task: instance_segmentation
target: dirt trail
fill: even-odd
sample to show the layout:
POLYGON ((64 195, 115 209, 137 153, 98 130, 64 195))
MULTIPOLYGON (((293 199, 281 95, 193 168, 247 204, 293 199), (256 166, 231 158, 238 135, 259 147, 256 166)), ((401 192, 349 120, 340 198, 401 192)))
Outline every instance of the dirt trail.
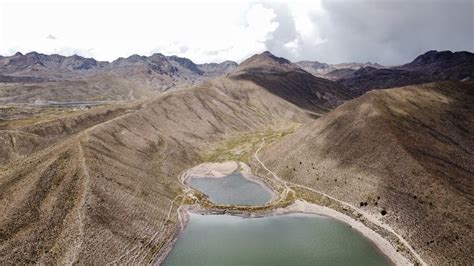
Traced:
POLYGON ((83 174, 81 188, 80 196, 75 209, 77 220, 77 227, 78 235, 73 246, 74 247, 69 248, 65 255, 63 259, 63 263, 68 264, 72 264, 76 262, 80 253, 81 252, 84 238, 85 210, 85 206, 89 188, 89 180, 90 178, 87 166, 86 165, 85 158, 82 146, 82 143, 78 140, 77 147, 79 153, 80 167, 83 174))

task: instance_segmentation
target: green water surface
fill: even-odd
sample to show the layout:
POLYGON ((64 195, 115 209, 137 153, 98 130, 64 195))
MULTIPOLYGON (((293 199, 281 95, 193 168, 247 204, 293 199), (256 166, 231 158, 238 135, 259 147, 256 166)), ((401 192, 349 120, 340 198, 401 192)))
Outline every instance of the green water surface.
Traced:
POLYGON ((163 265, 304 265, 390 265, 391 261, 377 249, 374 244, 346 224, 328 217, 306 214, 292 214, 259 218, 245 218, 227 215, 203 215, 191 213, 189 223, 173 249, 165 260, 163 265))

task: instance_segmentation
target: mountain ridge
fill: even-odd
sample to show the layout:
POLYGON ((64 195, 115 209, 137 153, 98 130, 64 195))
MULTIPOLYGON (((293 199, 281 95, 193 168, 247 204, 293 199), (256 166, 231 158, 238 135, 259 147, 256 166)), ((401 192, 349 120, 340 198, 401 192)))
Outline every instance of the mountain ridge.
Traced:
MULTIPOLYGON (((155 69, 160 69, 159 64, 171 64, 177 68, 181 67, 190 71, 195 75, 203 75, 206 71, 200 68, 201 64, 195 64, 192 60, 174 55, 166 56, 160 53, 155 53, 149 56, 145 56, 134 54, 126 58, 120 57, 112 61, 98 61, 93 58, 88 58, 77 55, 65 56, 57 54, 44 54, 33 51, 25 54, 18 52, 11 56, 4 56, 0 57, 0 71, 3 75, 7 74, 18 75, 24 73, 21 71, 30 70, 27 68, 37 66, 46 68, 49 67, 53 71, 60 73, 64 71, 79 71, 78 74, 81 74, 80 70, 98 70, 107 71, 111 68, 125 65, 142 64, 148 63, 153 64, 155 69)), ((218 67, 222 64, 228 68, 232 66, 237 66, 237 63, 230 61, 225 61, 221 63, 211 63, 214 67, 218 67)), ((178 70, 168 67, 163 67, 163 70, 167 70, 166 74, 174 74, 178 70)), ((44 76, 45 73, 38 73, 44 76)))
POLYGON ((300 67, 286 59, 278 57, 267 51, 254 55, 240 64, 238 68, 228 74, 229 78, 236 80, 249 80, 257 84, 268 91, 300 107, 318 113, 323 113, 339 105, 352 97, 348 91, 342 86, 332 81, 316 77, 302 69, 300 67))
POLYGON ((350 63, 342 63, 332 64, 324 63, 317 61, 304 60, 295 62, 295 64, 312 74, 319 77, 331 79, 331 80, 335 78, 328 74, 332 72, 340 70, 357 70, 361 68, 368 67, 380 68, 384 68, 386 67, 377 63, 368 62, 364 63, 358 63, 354 62, 350 63))
POLYGON ((412 62, 399 66, 388 68, 381 68, 365 67, 357 70, 344 73, 336 81, 349 89, 356 95, 361 95, 368 91, 375 89, 380 89, 431 82, 447 80, 464 81, 474 80, 474 53, 463 51, 457 52, 432 50, 416 57, 412 62))
POLYGON ((231 71, 237 67, 237 63, 229 61, 211 65, 205 64, 201 66, 188 59, 175 56, 168 56, 158 53, 148 56, 132 55, 126 58, 119 58, 111 62, 104 62, 75 55, 69 57, 58 55, 48 55, 32 52, 25 55, 18 53, 10 57, 0 57, 0 102, 11 102, 32 103, 37 100, 50 101, 114 101, 133 100, 151 96, 172 89, 178 89, 196 84, 208 79, 223 75, 231 71))

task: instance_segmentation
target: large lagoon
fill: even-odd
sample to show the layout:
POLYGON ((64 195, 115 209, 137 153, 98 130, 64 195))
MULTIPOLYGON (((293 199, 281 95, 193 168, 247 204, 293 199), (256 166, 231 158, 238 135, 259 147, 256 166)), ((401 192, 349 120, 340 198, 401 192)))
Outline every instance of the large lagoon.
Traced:
POLYGON ((238 216, 224 215, 205 215, 190 213, 190 221, 171 252, 164 261, 164 265, 391 265, 390 260, 376 248, 374 244, 348 225, 328 217, 310 214, 290 214, 257 218, 243 218, 238 216))

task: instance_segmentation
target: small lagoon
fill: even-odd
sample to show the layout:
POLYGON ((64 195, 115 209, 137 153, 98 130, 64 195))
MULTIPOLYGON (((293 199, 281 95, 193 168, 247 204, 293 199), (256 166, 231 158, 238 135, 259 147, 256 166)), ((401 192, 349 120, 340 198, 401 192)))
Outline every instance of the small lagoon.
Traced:
POLYGON ((263 205, 270 202, 273 196, 272 190, 262 184, 252 181, 246 178, 239 173, 233 173, 224 177, 191 177, 189 180, 189 185, 207 195, 213 203, 235 205, 263 205))

